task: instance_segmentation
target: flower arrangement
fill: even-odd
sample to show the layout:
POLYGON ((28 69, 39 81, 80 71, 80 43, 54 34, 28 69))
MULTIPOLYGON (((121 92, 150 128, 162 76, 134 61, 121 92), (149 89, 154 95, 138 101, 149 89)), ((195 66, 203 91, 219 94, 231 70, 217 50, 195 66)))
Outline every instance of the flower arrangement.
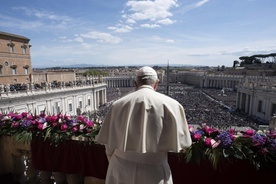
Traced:
POLYGON ((18 113, 11 112, 9 113, 0 114, 0 135, 8 135, 13 136, 16 140, 21 141, 25 143, 29 143, 34 136, 38 136, 51 141, 52 144, 57 145, 61 142, 67 140, 72 140, 72 139, 85 141, 91 143, 93 142, 100 129, 101 125, 101 118, 95 114, 94 115, 93 120, 89 120, 88 117, 82 116, 72 116, 64 114, 50 115, 46 115, 44 112, 38 115, 31 114, 26 112, 18 113))
MULTIPOLYGON (((215 170, 219 168, 221 161, 234 159, 249 160, 255 167, 258 170, 262 164, 276 162, 276 131, 257 131, 253 129, 248 129, 240 132, 230 128, 215 128, 203 124, 197 127, 189 126, 189 128, 192 140, 192 145, 185 152, 186 162, 195 162, 199 164, 202 160, 209 160, 215 170)), ((46 115, 44 112, 38 115, 24 112, 22 113, 17 113, 12 112, 8 113, 0 113, 0 135, 8 135, 12 136, 17 140, 25 143, 29 143, 33 137, 41 137, 45 140, 50 140, 51 143, 57 146, 61 142, 68 140, 73 140, 84 141, 90 143, 94 143, 94 140, 100 129, 102 121, 100 116, 95 113, 93 117, 79 116, 73 116, 64 114, 50 115, 46 115)))
POLYGON ((192 140, 192 146, 186 150, 186 162, 193 161, 199 164, 202 159, 206 159, 210 161, 214 169, 217 169, 220 165, 220 161, 231 161, 231 159, 239 159, 248 160, 255 168, 257 170, 260 168, 261 164, 276 162, 276 131, 272 131, 267 130, 263 131, 257 131, 253 129, 247 129, 243 131, 237 131, 233 129, 229 128, 224 129, 220 129, 208 126, 204 124, 196 128, 193 126, 189 127, 192 140))

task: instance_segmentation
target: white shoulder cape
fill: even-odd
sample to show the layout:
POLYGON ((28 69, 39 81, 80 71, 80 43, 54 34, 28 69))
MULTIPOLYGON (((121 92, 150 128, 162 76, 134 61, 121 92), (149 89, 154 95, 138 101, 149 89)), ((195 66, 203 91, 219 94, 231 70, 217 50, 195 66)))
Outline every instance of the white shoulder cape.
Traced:
POLYGON ((152 153, 161 152, 169 152, 167 151, 177 152, 190 146, 192 142, 189 131, 183 106, 179 104, 176 100, 155 91, 149 86, 143 86, 136 91, 114 102, 111 107, 104 120, 100 131, 97 137, 96 142, 106 145, 111 149, 118 149, 122 151, 131 150, 139 153, 154 152, 152 153))

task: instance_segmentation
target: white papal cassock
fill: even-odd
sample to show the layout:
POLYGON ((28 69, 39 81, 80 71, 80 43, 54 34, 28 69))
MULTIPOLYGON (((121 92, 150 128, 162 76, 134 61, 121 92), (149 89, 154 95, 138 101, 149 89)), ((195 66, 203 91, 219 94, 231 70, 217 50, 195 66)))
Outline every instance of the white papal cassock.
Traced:
POLYGON ((188 148, 192 143, 183 106, 173 99, 167 96, 157 92, 150 85, 143 85, 136 91, 118 100, 113 103, 103 122, 102 127, 97 137, 96 142, 106 145, 106 151, 107 155, 110 159, 106 180, 106 184, 155 184, 172 183, 172 178, 170 169, 168 164, 167 157, 167 152, 178 152, 183 149, 188 148))

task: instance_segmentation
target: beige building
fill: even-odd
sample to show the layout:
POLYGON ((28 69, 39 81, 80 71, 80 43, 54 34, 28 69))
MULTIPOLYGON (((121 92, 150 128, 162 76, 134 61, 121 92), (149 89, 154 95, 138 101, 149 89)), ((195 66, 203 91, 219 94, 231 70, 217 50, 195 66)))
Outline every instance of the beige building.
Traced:
POLYGON ((242 112, 250 116, 257 117, 255 118, 261 119, 267 122, 276 114, 276 77, 246 77, 244 82, 238 86, 237 94, 236 107, 242 112))
POLYGON ((30 76, 30 82, 35 84, 39 84, 47 82, 48 83, 58 82, 62 82, 66 83, 67 82, 76 81, 76 75, 74 71, 73 70, 63 71, 65 70, 59 71, 54 71, 40 70, 36 70, 35 72, 34 70, 30 76))
POLYGON ((29 43, 30 39, 23 36, 2 32, 0 32, 0 84, 7 85, 7 84, 24 83, 29 83, 30 78, 29 77, 30 74, 32 70, 31 62, 30 49, 31 45, 29 45, 29 43))

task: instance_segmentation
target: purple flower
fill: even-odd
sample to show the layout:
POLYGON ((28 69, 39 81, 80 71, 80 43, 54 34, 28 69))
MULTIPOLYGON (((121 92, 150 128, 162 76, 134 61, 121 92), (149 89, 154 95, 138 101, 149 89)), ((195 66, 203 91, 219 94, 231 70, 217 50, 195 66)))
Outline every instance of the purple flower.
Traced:
POLYGON ((217 136, 217 140, 220 140, 221 141, 219 146, 223 148, 227 148, 231 146, 232 142, 232 138, 231 134, 227 131, 223 131, 217 136))
POLYGON ((27 128, 28 127, 31 125, 31 121, 26 119, 24 119, 20 124, 23 128, 27 128))
POLYGON ((46 119, 42 117, 38 119, 38 122, 42 124, 46 122, 46 119))
POLYGON ((266 140, 266 138, 260 134, 256 134, 252 136, 253 145, 257 147, 262 146, 265 144, 266 140))

